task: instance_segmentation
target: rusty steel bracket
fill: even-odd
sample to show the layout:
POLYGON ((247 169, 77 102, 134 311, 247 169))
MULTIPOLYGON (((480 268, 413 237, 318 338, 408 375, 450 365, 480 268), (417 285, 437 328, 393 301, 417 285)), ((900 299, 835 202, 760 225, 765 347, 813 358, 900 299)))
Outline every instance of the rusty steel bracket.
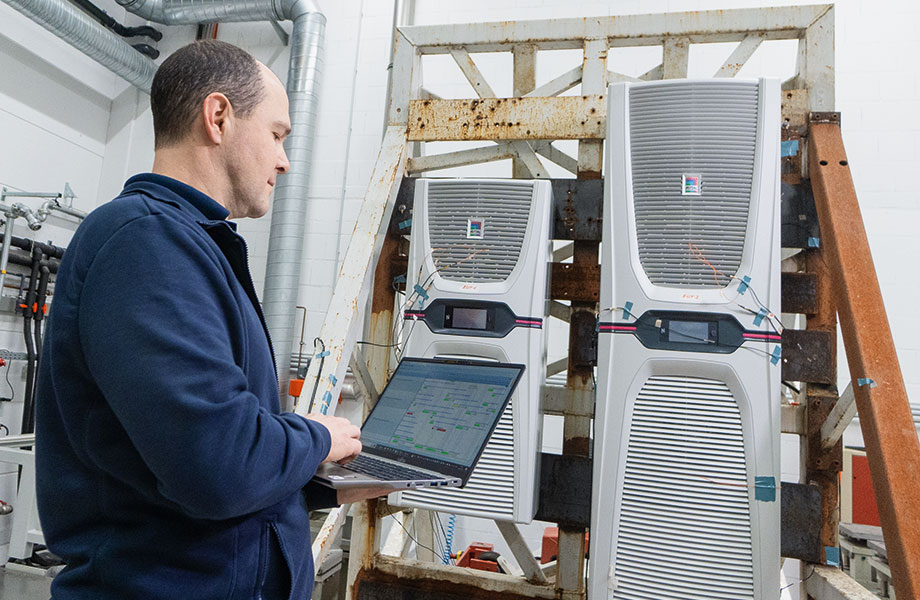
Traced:
POLYGON ((783 313, 793 313, 811 315, 817 311, 817 278, 815 274, 809 273, 783 272, 781 276, 781 308, 783 313))
POLYGON ((542 453, 541 458, 539 508, 534 519, 555 523, 564 526, 585 528, 590 527, 592 483, 592 460, 588 457, 542 453))
POLYGON ((813 485, 782 482, 781 489, 781 557, 803 560, 812 563, 823 563, 823 549, 820 536, 822 523, 821 510, 821 491, 813 485))
POLYGON ((823 236, 825 254, 836 288, 836 303, 852 381, 857 383, 854 389, 869 465, 887 547, 889 563, 897 597, 920 599, 920 488, 915 481, 920 468, 920 447, 882 296, 840 131, 838 113, 812 113, 809 130, 809 158, 813 189, 823 236))
POLYGON ((796 330, 787 328, 782 333, 782 376, 784 380, 812 383, 831 384, 835 382, 836 374, 835 356, 832 351, 833 341, 833 333, 827 331, 813 330, 796 330))
POLYGON ((794 185, 784 182, 781 186, 781 248, 811 248, 820 247, 821 241, 821 234, 811 186, 806 182, 794 185))

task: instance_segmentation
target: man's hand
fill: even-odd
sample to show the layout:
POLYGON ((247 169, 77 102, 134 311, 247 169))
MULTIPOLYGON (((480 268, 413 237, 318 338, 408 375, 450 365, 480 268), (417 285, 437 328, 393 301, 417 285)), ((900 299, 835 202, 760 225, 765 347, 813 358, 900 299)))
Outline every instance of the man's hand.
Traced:
POLYGON ((346 488, 337 490, 337 500, 339 504, 349 504, 386 495, 395 491, 391 488, 383 487, 360 488, 346 488))
POLYGON ((317 413, 310 413, 306 418, 325 426, 330 433, 332 442, 329 453, 322 462, 346 462, 352 460, 361 452, 362 446, 360 440, 360 429, 345 418, 324 415, 317 413))

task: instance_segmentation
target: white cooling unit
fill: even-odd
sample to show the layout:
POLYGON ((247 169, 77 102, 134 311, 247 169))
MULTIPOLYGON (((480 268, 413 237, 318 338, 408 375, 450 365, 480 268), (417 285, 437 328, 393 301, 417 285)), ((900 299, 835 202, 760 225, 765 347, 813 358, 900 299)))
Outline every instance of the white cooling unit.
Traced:
POLYGON ((416 183, 406 297, 414 301, 405 311, 404 355, 416 357, 450 356, 526 364, 526 371, 484 451, 467 485, 462 489, 414 490, 394 494, 391 504, 528 524, 535 514, 539 479, 538 469, 542 438, 540 399, 546 366, 544 321, 548 310, 549 272, 552 255, 550 233, 552 194, 550 181, 509 180, 419 179, 416 183))
POLYGON ((609 90, 608 145, 602 249, 601 303, 590 556, 590 600, 711 600, 778 599, 780 594, 779 499, 780 453, 780 327, 768 311, 779 313, 779 166, 780 88, 775 80, 686 80, 612 85, 609 90))

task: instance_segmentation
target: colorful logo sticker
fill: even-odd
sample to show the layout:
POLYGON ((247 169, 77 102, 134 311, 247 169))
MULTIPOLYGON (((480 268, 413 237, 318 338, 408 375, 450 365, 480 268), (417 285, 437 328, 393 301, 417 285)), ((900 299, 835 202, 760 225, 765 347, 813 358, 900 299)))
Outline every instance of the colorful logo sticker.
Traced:
POLYGON ((695 174, 682 174, 682 195, 692 195, 697 196, 701 195, 702 180, 701 175, 695 174))
POLYGON ((467 237, 469 239, 484 239, 484 219, 478 218, 468 218, 467 237))

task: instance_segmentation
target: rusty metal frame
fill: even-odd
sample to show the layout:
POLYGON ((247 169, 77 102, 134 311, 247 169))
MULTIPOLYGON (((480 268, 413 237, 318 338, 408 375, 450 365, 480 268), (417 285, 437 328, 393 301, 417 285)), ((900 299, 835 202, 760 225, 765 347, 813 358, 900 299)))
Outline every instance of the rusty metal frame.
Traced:
MULTIPOLYGON (((330 353, 322 369, 316 360, 307 376, 307 390, 317 379, 330 410, 334 408, 347 362, 367 364, 362 379, 380 390, 388 376, 394 317, 393 265, 401 251, 398 237, 385 232, 402 176, 511 158, 513 177, 547 177, 543 158, 584 179, 600 179, 607 82, 686 77, 691 44, 737 42, 737 46, 713 77, 733 77, 765 40, 798 39, 796 75, 784 83, 784 139, 806 139, 806 112, 834 110, 834 10, 832 5, 803 6, 552 20, 400 27, 395 33, 392 85, 387 104, 387 133, 321 334, 330 353), (450 54, 478 97, 466 99, 443 99, 423 87, 419 59, 426 54, 450 54), (477 52, 509 52, 513 54, 514 98, 495 98, 494 90, 475 63, 477 52), (608 49, 633 46, 661 46, 662 63, 636 78, 617 72, 607 59, 608 49), (537 88, 533 72, 539 51, 569 48, 584 50, 584 62, 537 88), (489 140, 491 145, 430 156, 409 156, 407 145, 413 141, 489 140), (364 358, 352 355, 367 297, 372 299, 364 338, 381 346, 367 346, 364 358), (579 139, 578 157, 569 156, 552 145, 556 139, 579 139), (579 84, 582 96, 558 97, 579 84)), ((431 578, 468 592, 468 597, 483 597, 494 591, 507 598, 532 597, 583 598, 583 530, 560 530, 559 562, 547 585, 526 584, 519 576, 460 574, 450 568, 380 555, 380 518, 390 512, 383 501, 363 503, 355 507, 347 597, 373 597, 372 586, 395 577, 422 590, 431 578)), ((586 455, 591 413, 591 368, 569 362, 566 389, 544 391, 547 412, 564 415, 565 453, 586 455)), ((577 241, 563 252, 575 259, 569 269, 588 283, 597 277, 597 243, 577 241)), ((594 318, 597 304, 587 297, 555 308, 552 314, 570 322, 572 332, 594 318)), ((786 406, 787 429, 806 436, 814 419, 801 407, 786 406)), ((801 154, 788 162, 790 181, 800 182, 808 167, 801 154)), ((826 310, 810 317, 813 327, 834 329, 826 310)), ((333 514, 321 534, 333 536, 341 514, 333 514)), ((397 535, 389 546, 404 555, 408 542, 397 535)), ((322 537, 316 545, 318 565, 329 540, 322 537)), ((836 399, 836 390, 826 390, 830 406, 836 399)), ((823 490, 829 508, 831 486, 823 490)), ((819 421, 818 448, 822 448, 819 421)), ((829 274, 818 274, 827 283, 829 274)), ((579 342, 573 333, 572 348, 579 342)))

